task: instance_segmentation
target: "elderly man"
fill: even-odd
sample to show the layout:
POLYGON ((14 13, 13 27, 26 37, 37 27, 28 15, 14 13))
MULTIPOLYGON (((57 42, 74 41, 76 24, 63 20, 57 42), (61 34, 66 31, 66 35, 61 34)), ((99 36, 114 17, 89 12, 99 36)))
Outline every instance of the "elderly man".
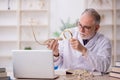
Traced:
POLYGON ((52 40, 49 44, 48 42, 48 48, 52 50, 53 50, 55 66, 56 65, 58 66, 58 68, 67 69, 85 69, 90 71, 94 71, 105 72, 107 71, 110 65, 111 61, 111 47, 110 40, 108 39, 103 35, 99 33, 98 32, 98 31, 100 27, 100 16, 97 12, 96 10, 89 8, 91 9, 86 9, 82 14, 79 20, 78 25, 77 27, 69 29, 74 37, 69 40, 65 40, 67 39, 60 41, 56 40, 52 40))

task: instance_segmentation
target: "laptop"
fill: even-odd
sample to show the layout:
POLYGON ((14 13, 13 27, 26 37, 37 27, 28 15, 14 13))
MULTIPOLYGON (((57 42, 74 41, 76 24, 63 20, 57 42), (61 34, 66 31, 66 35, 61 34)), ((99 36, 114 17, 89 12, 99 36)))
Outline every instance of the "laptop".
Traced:
POLYGON ((55 75, 54 69, 53 56, 52 51, 50 50, 14 50, 12 51, 13 55, 13 73, 15 78, 33 78, 31 79, 37 78, 52 79, 54 79, 58 77, 59 76, 55 75))

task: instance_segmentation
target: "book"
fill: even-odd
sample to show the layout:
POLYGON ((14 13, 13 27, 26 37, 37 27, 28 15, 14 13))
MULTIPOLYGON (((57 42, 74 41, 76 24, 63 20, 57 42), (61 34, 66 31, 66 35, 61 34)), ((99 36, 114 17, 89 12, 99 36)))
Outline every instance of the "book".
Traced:
POLYGON ((115 64, 115 66, 120 66, 120 61, 116 61, 115 64))
POLYGON ((0 74, 2 72, 6 72, 6 69, 4 68, 0 68, 0 74))
POLYGON ((0 75, 0 77, 6 77, 7 76, 7 72, 1 72, 0 75))
POLYGON ((120 74, 120 66, 113 66, 111 69, 112 72, 119 72, 120 74))
POLYGON ((10 76, 5 76, 7 77, 0 77, 0 80, 11 80, 10 76))
POLYGON ((109 76, 110 75, 112 77, 120 78, 120 73, 116 72, 110 72, 109 76))

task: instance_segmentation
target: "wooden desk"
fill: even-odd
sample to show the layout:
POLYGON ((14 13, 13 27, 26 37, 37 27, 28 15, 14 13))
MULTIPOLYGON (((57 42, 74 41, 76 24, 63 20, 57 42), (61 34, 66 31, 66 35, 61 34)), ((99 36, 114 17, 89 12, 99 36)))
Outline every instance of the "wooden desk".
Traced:
MULTIPOLYGON (((95 76, 91 79, 82 79, 85 80, 120 80, 119 78, 108 77, 110 76, 108 75, 105 75, 101 76, 95 76)), ((80 79, 79 78, 77 75, 62 75, 60 76, 59 77, 59 78, 53 80, 82 80, 80 79)), ((9 75, 11 76, 12 80, 46 80, 46 79, 14 79, 12 74, 10 73, 9 75)), ((48 78, 47 80, 50 80, 48 78)))
POLYGON ((67 75, 65 76, 61 76, 57 79, 55 80, 120 80, 120 79, 111 77, 108 76, 110 75, 99 76, 95 76, 91 79, 80 79, 76 76, 71 75, 67 75))

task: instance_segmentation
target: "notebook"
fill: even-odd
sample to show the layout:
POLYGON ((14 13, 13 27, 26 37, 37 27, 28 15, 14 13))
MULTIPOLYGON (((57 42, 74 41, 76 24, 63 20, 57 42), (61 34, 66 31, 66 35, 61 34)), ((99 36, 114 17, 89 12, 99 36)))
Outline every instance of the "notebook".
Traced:
POLYGON ((15 78, 40 78, 53 79, 58 77, 57 75, 56 77, 54 70, 53 55, 51 50, 14 50, 12 51, 13 55, 13 73, 15 78))

